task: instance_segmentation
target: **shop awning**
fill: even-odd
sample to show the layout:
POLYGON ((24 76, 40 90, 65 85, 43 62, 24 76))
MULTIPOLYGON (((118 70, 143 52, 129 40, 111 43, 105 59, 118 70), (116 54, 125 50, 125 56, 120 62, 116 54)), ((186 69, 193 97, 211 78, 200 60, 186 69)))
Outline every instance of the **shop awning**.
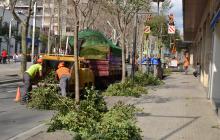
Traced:
POLYGON ((214 29, 217 22, 219 21, 220 17, 220 8, 217 13, 215 15, 211 22, 211 28, 214 29))

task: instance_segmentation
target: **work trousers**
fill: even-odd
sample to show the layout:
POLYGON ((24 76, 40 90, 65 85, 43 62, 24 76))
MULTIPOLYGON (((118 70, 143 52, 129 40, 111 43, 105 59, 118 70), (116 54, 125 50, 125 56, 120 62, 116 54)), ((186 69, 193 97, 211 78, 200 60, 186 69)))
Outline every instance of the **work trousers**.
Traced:
POLYGON ((24 95, 22 99, 24 101, 28 101, 30 98, 30 92, 32 89, 32 82, 31 78, 28 73, 25 72, 23 77, 24 87, 24 95))
POLYGON ((6 61, 7 57, 3 57, 2 60, 3 58, 3 64, 4 64, 8 63, 6 61))
POLYGON ((67 96, 67 92, 69 83, 70 77, 69 75, 63 75, 60 79, 60 87, 62 96, 66 97, 67 96))

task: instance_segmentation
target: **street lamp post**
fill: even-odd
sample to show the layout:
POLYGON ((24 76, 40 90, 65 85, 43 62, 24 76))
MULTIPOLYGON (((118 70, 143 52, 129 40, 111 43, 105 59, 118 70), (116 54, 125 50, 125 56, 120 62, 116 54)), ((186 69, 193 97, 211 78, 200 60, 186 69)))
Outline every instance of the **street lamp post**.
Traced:
POLYGON ((33 27, 32 40, 32 53, 31 60, 33 64, 34 61, 34 52, 35 38, 35 31, 36 17, 36 4, 37 6, 36 1, 34 5, 34 10, 33 23, 33 27))
POLYGON ((15 19, 12 18, 9 23, 9 47, 7 47, 7 51, 9 56, 10 56, 10 52, 11 40, 11 35, 12 37, 11 32, 12 32, 11 29, 12 25, 11 25, 13 20, 15 19))
POLYGON ((158 16, 160 14, 159 7, 160 2, 164 2, 166 0, 153 0, 153 2, 157 2, 157 6, 159 6, 157 8, 158 12, 158 16))
MULTIPOLYGON (((153 2, 157 2, 157 9, 158 11, 157 12, 159 17, 160 13, 160 2, 164 2, 166 0, 153 0, 153 2)), ((159 34, 158 32, 157 41, 158 41, 157 48, 158 49, 157 52, 159 49, 159 37, 162 33, 162 25, 161 25, 160 29, 161 27, 161 31, 159 34)), ((156 65, 152 65, 154 66, 154 76, 158 75, 157 74, 157 72, 156 65)), ((158 51, 158 53, 159 53, 159 52, 158 51)))

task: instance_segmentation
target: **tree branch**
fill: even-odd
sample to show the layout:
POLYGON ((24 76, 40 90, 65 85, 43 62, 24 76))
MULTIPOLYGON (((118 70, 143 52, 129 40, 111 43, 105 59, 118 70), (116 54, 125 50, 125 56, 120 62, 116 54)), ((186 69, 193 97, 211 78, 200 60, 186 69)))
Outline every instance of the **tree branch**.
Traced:
POLYGON ((14 0, 10 0, 10 5, 9 3, 10 7, 10 8, 12 12, 12 14, 15 20, 16 20, 20 23, 25 23, 23 22, 22 21, 20 17, 19 17, 15 11, 15 6, 17 2, 17 0, 12 1, 14 0))

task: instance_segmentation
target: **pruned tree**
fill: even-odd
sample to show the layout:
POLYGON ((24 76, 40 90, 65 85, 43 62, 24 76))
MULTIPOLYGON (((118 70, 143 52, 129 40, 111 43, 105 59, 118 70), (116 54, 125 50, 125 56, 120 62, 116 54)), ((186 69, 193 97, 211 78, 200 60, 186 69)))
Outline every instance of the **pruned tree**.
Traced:
POLYGON ((79 57, 78 50, 79 52, 78 47, 78 40, 79 24, 79 8, 80 0, 71 0, 72 11, 71 12, 72 14, 70 15, 72 23, 71 25, 72 25, 71 27, 74 32, 74 56, 75 60, 74 64, 75 80, 75 99, 76 103, 79 103, 80 102, 80 98, 79 83, 79 57))
MULTIPOLYGON (((108 12, 112 15, 117 23, 120 35, 120 40, 122 51, 122 82, 124 82, 126 77, 126 69, 125 56, 125 52, 126 46, 125 45, 126 33, 128 29, 128 26, 131 22, 135 13, 145 8, 148 9, 150 5, 149 0, 109 0, 102 0, 102 5, 105 9, 108 12)), ((132 50, 135 51, 137 50, 132 50)))
POLYGON ((21 55, 21 73, 23 78, 23 73, 24 73, 27 67, 27 47, 26 38, 28 34, 29 21, 30 21, 31 16, 33 13, 33 6, 35 2, 35 0, 29 0, 28 7, 29 5, 28 9, 27 14, 25 19, 21 19, 18 15, 15 10, 15 5, 16 7, 17 0, 10 0, 10 8, 13 15, 14 19, 20 23, 21 23, 22 28, 21 35, 22 40, 21 41, 21 46, 22 50, 21 55))
POLYGON ((79 4, 79 15, 80 15, 79 17, 80 25, 79 29, 92 28, 93 24, 94 26, 95 21, 99 15, 100 13, 100 7, 99 0, 90 0, 84 3, 79 4))

